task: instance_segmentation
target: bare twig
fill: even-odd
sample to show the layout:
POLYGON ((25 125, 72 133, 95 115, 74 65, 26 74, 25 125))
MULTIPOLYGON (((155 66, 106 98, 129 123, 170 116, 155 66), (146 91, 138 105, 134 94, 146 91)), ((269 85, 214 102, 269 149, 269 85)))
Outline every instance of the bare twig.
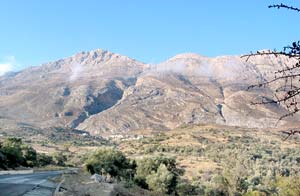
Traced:
MULTIPOLYGON (((300 41, 297 41, 288 46, 284 47, 282 51, 271 50, 259 51, 241 56, 241 58, 246 58, 247 62, 251 57, 258 56, 274 56, 277 58, 281 56, 292 60, 288 61, 293 65, 282 64, 283 67, 277 70, 274 70, 274 77, 270 79, 268 78, 261 78, 263 79, 260 83, 249 86, 248 90, 255 88, 266 88, 273 89, 273 98, 264 97, 258 102, 251 102, 255 105, 262 104, 276 104, 280 105, 285 108, 288 112, 280 117, 276 125, 283 119, 292 116, 300 111, 300 41), (278 84, 280 86, 278 89, 278 84)), ((267 7, 271 8, 282 8, 295 11, 300 12, 299 8, 283 4, 275 4, 267 7)), ((300 134, 300 130, 293 130, 289 131, 283 131, 281 132, 288 135, 284 140, 288 139, 291 135, 300 134)))
POLYGON ((272 90, 272 84, 278 85, 279 84, 283 84, 281 87, 274 90, 274 99, 268 99, 264 98, 259 102, 252 102, 251 104, 257 105, 262 104, 277 104, 281 105, 290 112, 286 114, 282 115, 279 119, 279 121, 287 117, 292 116, 300 110, 300 41, 296 42, 293 42, 291 46, 284 47, 283 51, 278 52, 274 50, 274 51, 270 50, 266 51, 258 51, 254 53, 247 54, 242 56, 242 58, 246 58, 246 61, 248 61, 250 57, 259 56, 267 56, 274 55, 276 58, 280 56, 284 56, 291 59, 293 59, 296 61, 290 66, 285 66, 284 68, 274 71, 274 77, 270 79, 265 79, 261 82, 257 84, 251 85, 248 88, 248 90, 255 88, 264 88, 268 87, 272 90))
POLYGON ((287 135, 283 140, 285 141, 286 140, 291 136, 293 135, 300 134, 300 131, 298 130, 291 130, 287 131, 281 131, 282 133, 287 135))
POLYGON ((283 8, 295 11, 300 12, 300 9, 295 7, 286 5, 281 3, 282 4, 269 5, 268 8, 277 8, 278 9, 283 8))

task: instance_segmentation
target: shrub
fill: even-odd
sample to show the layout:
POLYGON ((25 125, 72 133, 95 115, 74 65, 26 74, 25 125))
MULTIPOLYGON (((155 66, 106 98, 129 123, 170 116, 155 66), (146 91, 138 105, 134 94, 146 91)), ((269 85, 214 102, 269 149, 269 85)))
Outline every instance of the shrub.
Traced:
POLYGON ((67 160, 66 154, 65 156, 62 152, 58 152, 60 153, 55 153, 53 156, 56 162, 56 165, 61 166, 65 166, 65 163, 67 160))
POLYGON ((45 166, 50 164, 54 164, 54 162, 52 156, 47 155, 43 153, 39 153, 38 155, 37 153, 37 166, 45 166))
POLYGON ((101 148, 103 149, 99 149, 94 153, 90 156, 86 162, 86 167, 88 171, 92 174, 97 173, 102 173, 109 174, 113 177, 128 179, 132 178, 135 172, 135 168, 136 166, 135 162, 132 162, 124 156, 121 152, 114 149, 101 148))
MULTIPOLYGON (((43 166, 51 164, 55 164, 52 157, 45 154, 41 154, 37 153, 35 149, 28 145, 24 144, 20 138, 16 138, 12 137, 14 138, 8 138, 2 143, 0 143, 0 168, 5 169, 11 168, 15 168, 21 166, 30 167, 39 166, 43 166)), ((57 165, 61 166, 65 166, 65 163, 67 160, 66 156, 61 153, 58 153, 54 155, 56 162, 57 165)))
POLYGON ((6 162, 2 165, 6 165, 8 167, 14 168, 24 164, 24 160, 21 147, 22 143, 22 140, 18 138, 7 138, 3 143, 1 146, 1 152, 6 158, 6 162))
POLYGON ((154 172, 146 177, 146 182, 151 190, 152 190, 159 193, 171 193, 174 188, 173 182, 175 178, 174 174, 170 171, 167 169, 166 165, 162 164, 160 164, 156 172, 154 172))
POLYGON ((168 192, 166 193, 169 193, 174 192, 177 184, 177 180, 179 175, 183 174, 183 170, 178 169, 176 166, 176 160, 173 158, 169 158, 161 156, 157 157, 151 158, 145 158, 139 161, 137 166, 135 178, 135 182, 140 186, 147 189, 149 188, 153 190, 157 188, 160 190, 155 190, 162 193, 168 192))
POLYGON ((183 196, 200 195, 204 195, 204 191, 203 187, 197 186, 195 186, 187 182, 179 182, 181 183, 177 184, 176 191, 179 196, 183 196))
POLYGON ((5 169, 7 169, 7 163, 6 165, 7 159, 7 158, 1 151, 0 154, 0 168, 5 169))
POLYGON ((276 182, 277 187, 279 190, 279 195, 282 196, 289 196, 300 195, 300 177, 298 176, 296 177, 279 177, 276 182))
POLYGON ((251 192, 247 192, 244 196, 267 196, 267 194, 263 192, 257 191, 249 191, 251 192))
POLYGON ((22 150, 23 156, 25 160, 25 164, 30 167, 32 167, 36 165, 37 165, 37 154, 36 150, 29 146, 25 145, 22 148, 22 150))

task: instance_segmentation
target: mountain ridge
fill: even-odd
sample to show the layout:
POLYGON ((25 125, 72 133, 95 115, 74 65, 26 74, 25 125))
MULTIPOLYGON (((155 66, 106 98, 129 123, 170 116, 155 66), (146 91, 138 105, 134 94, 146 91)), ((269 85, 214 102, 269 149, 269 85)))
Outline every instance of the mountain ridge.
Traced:
MULTIPOLYGON (((122 55, 99 49, 77 53, 69 57, 26 69, 15 74, 0 77, 0 124, 5 125, 5 121, 9 119, 19 123, 24 122, 40 127, 65 126, 88 131, 93 134, 97 134, 141 130, 168 130, 187 124, 193 124, 206 123, 255 128, 269 128, 274 126, 281 115, 288 111, 277 105, 263 105, 259 106, 249 104, 254 100, 264 96, 272 99, 272 89, 261 89, 250 91, 246 90, 249 85, 257 83, 268 77, 272 77, 272 71, 290 61, 284 58, 254 57, 247 62, 238 56, 205 57, 194 53, 185 53, 176 55, 159 64, 146 64, 122 55)), ((289 125, 300 117, 296 115, 295 117, 281 121, 279 125, 289 125)))

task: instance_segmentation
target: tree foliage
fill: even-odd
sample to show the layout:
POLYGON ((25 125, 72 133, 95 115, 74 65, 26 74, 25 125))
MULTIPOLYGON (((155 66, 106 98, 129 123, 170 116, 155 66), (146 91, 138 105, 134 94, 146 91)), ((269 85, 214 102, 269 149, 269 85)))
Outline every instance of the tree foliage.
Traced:
MULTIPOLYGON (((8 169, 12 168, 13 169, 21 166, 26 167, 37 167, 44 166, 52 164, 55 164, 52 156, 41 153, 37 153, 35 149, 28 145, 23 143, 22 139, 13 137, 11 138, 7 138, 1 143, 0 144, 0 168, 4 169, 8 169)), ((60 154, 57 158, 58 161, 56 163, 58 165, 64 165, 64 162, 68 160, 66 158, 64 155, 60 154)))
POLYGON ((55 153, 53 156, 56 162, 56 165, 61 166, 65 166, 65 163, 67 160, 66 154, 65 156, 62 152, 57 152, 59 153, 55 153))
POLYGON ((166 192, 169 193, 174 192, 177 185, 178 177, 183 174, 183 170, 180 169, 176 167, 176 161, 174 158, 170 158, 162 156, 157 156, 159 157, 155 157, 145 158, 139 161, 138 161, 135 178, 135 182, 139 185, 144 188, 149 188, 153 190, 154 190, 154 187, 158 188, 161 190, 167 190, 161 192, 164 193, 166 192), (159 175, 163 173, 164 177, 160 178, 159 175), (157 183, 162 185, 161 186, 162 187, 158 187, 157 183), (162 184, 161 181, 163 180, 167 180, 162 184), (165 171, 167 170, 168 172, 165 171))
POLYGON ((22 143, 21 139, 17 138, 8 138, 2 143, 1 148, 0 150, 3 155, 5 160, 2 162, 1 167, 3 168, 10 167, 14 168, 20 165, 24 165, 24 160, 22 152, 22 143))
POLYGON ((43 153, 38 153, 37 156, 37 164, 39 167, 48 165, 52 164, 56 164, 55 163, 53 159, 53 157, 43 153))
POLYGON ((122 152, 109 148, 101 148, 91 155, 86 162, 86 167, 88 171, 92 174, 96 173, 101 174, 110 174, 112 177, 128 179, 131 178, 132 174, 135 170, 135 164, 125 157, 122 152))
POLYGON ((86 164, 86 169, 92 174, 96 173, 104 175, 108 174, 118 179, 135 184, 143 188, 148 189, 160 194, 168 194, 176 192, 177 182, 178 184, 178 178, 183 172, 183 170, 177 168, 175 159, 162 156, 145 158, 137 161, 137 164, 135 161, 125 157, 123 153, 115 149, 109 148, 101 148, 96 151, 87 159, 86 164))
POLYGON ((38 161, 37 163, 37 154, 36 150, 31 147, 32 146, 24 145, 22 149, 22 153, 25 161, 28 166, 32 167, 36 165, 37 165, 38 161))
POLYGON ((172 173, 164 164, 160 164, 156 172, 152 172, 151 174, 146 177, 146 182, 148 185, 150 190, 153 190, 154 192, 161 193, 169 193, 175 190, 173 186, 177 184, 175 183, 174 185, 174 180, 176 179, 175 174, 172 173))

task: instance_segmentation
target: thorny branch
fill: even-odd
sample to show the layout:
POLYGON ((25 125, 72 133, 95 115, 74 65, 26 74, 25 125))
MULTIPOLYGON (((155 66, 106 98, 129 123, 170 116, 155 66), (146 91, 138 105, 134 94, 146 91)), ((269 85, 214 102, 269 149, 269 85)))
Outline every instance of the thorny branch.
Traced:
POLYGON ((277 9, 283 8, 293 10, 299 12, 300 12, 300 9, 295 7, 290 6, 280 3, 282 4, 269 5, 268 8, 279 8, 277 9))
POLYGON ((300 134, 300 131, 298 130, 292 130, 288 131, 282 131, 282 133, 287 135, 283 140, 285 141, 286 140, 291 136, 293 135, 300 134))
MULTIPOLYGON (((255 53, 250 52, 250 54, 243 55, 242 58, 246 58, 246 62, 250 58, 254 56, 274 56, 277 58, 281 56, 291 59, 291 65, 281 65, 284 67, 281 69, 275 70, 273 78, 269 79, 265 79, 260 83, 249 86, 248 89, 259 88, 268 88, 273 90, 274 94, 273 99, 263 97, 260 102, 251 103, 255 105, 262 104, 277 104, 283 106, 288 112, 280 117, 279 121, 283 119, 293 115, 300 111, 300 41, 296 41, 298 42, 294 42, 289 46, 284 47, 282 51, 271 50, 267 51, 258 51, 255 53), (276 88, 276 86, 280 86, 280 88, 276 88)), ((270 8, 283 8, 300 12, 299 8, 281 4, 267 6, 270 8)), ((291 130, 287 131, 283 131, 281 132, 288 135, 284 140, 288 139, 291 135, 300 134, 300 130, 291 130)))
POLYGON ((281 69, 274 71, 274 77, 268 80, 249 86, 248 89, 257 88, 255 87, 262 88, 270 87, 274 84, 281 85, 280 88, 274 89, 274 100, 268 101, 263 100, 252 104, 265 104, 276 103, 282 105, 291 112, 283 116, 285 117, 291 116, 300 110, 300 42, 295 42, 290 46, 285 47, 283 51, 279 52, 273 51, 267 51, 252 53, 242 56, 242 58, 247 58, 246 61, 248 61, 250 57, 257 56, 268 56, 273 55, 276 57, 281 56, 285 56, 291 59, 295 59, 297 63, 290 65, 285 65, 285 67, 281 69))

